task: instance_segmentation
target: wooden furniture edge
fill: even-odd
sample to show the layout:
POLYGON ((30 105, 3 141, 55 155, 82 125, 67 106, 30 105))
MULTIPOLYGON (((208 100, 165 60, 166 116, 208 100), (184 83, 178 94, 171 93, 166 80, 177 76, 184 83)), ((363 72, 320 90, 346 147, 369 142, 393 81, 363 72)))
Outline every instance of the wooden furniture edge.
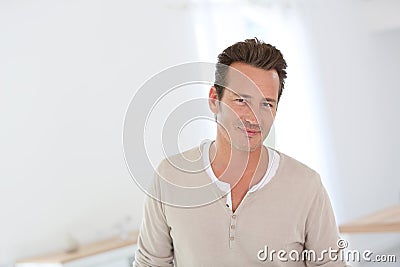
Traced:
POLYGON ((138 230, 129 234, 126 240, 121 239, 116 237, 103 240, 79 246, 78 250, 73 252, 61 252, 53 253, 37 257, 33 257, 20 260, 16 262, 17 264, 26 263, 58 263, 62 264, 102 253, 128 246, 135 245, 137 242, 138 230))
POLYGON ((395 205, 365 216, 359 218, 348 223, 343 224, 339 226, 339 233, 359 233, 394 232, 400 232, 400 205, 395 205))

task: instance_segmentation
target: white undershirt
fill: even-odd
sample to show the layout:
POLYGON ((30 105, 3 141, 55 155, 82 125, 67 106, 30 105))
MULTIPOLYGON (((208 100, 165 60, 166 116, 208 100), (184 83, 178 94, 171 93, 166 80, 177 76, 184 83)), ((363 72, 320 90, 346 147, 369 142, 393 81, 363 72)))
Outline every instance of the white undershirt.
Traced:
MULTIPOLYGON (((206 173, 211 178, 212 182, 216 184, 220 190, 227 194, 226 204, 232 211, 232 201, 230 184, 219 180, 215 175, 211 167, 209 152, 212 141, 208 140, 204 143, 203 150, 203 161, 206 173)), ((268 183, 275 174, 277 169, 279 165, 280 157, 278 153, 274 150, 268 147, 267 147, 269 158, 268 166, 264 176, 259 182, 251 187, 246 194, 244 198, 250 193, 260 189, 268 183)))

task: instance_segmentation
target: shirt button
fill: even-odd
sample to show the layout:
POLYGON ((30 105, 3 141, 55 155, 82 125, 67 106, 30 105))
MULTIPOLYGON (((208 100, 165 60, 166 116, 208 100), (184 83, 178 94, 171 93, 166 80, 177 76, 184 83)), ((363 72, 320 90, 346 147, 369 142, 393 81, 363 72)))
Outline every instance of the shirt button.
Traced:
POLYGON ((234 239, 233 235, 232 237, 231 235, 230 240, 233 241, 234 239))
POLYGON ((232 219, 236 219, 236 215, 234 213, 232 216, 232 219))
POLYGON ((231 225, 230 227, 231 229, 235 229, 235 225, 231 225))

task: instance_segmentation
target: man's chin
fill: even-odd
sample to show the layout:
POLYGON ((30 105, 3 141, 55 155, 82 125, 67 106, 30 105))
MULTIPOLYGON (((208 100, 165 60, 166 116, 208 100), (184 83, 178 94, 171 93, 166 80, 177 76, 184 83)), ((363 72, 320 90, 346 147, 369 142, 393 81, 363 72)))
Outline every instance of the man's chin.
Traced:
POLYGON ((261 143, 257 143, 253 144, 249 143, 245 142, 247 143, 233 143, 233 145, 232 146, 237 150, 245 152, 253 152, 261 148, 263 144, 261 143))

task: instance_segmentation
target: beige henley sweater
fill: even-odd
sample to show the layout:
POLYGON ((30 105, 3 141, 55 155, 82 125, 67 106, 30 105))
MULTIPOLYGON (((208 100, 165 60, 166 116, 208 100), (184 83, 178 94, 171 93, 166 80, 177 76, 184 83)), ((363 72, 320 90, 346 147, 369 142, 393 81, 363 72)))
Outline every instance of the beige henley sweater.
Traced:
POLYGON ((346 266, 342 261, 332 261, 324 250, 337 250, 338 232, 329 198, 318 174, 308 167, 280 152, 280 162, 275 174, 265 186, 247 195, 234 212, 226 205, 226 193, 221 191, 210 179, 204 171, 205 167, 201 157, 202 146, 161 161, 149 193, 157 198, 146 197, 143 220, 138 239, 138 249, 135 254, 134 266, 175 266, 180 267, 219 266, 346 266), (304 261, 302 256, 304 250, 314 250, 316 257, 315 261, 311 255, 304 261), (187 159, 194 160, 189 163, 187 159))

